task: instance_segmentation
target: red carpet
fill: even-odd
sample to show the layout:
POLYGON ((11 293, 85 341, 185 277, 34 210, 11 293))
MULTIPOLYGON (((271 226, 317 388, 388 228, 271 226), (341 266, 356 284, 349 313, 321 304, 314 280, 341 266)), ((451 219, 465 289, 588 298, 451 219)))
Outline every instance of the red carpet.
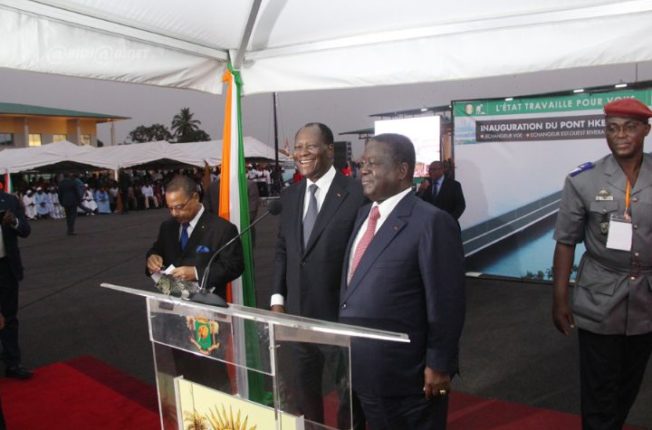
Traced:
MULTIPOLYGON (((123 373, 91 357, 81 357, 64 363, 57 363, 38 369, 34 378, 28 381, 0 379, 0 394, 8 430, 53 430, 86 429, 119 430, 152 430, 160 428, 155 388, 123 373)), ((519 430, 580 429, 580 418, 575 415, 508 402, 486 399, 472 395, 455 392, 451 394, 448 430, 519 430)), ((337 410, 336 396, 328 396, 325 400, 325 410, 337 410)), ((624 428, 628 430, 635 430, 634 426, 624 428)))
MULTIPOLYGON (((552 410, 537 408, 517 403, 486 399, 476 396, 463 393, 454 392, 451 397, 449 407, 448 430, 468 430, 472 429, 485 430, 539 430, 562 429, 566 430, 581 429, 581 420, 579 416, 552 410)), ((626 426, 622 430, 638 430, 638 427, 626 426)))
POLYGON ((146 430, 160 428, 155 389, 150 386, 116 370, 92 357, 81 357, 65 363, 58 363, 37 369, 35 377, 28 381, 19 381, 7 379, 0 380, 0 396, 8 430, 36 430, 47 429, 51 430, 88 429, 117 430, 133 429, 146 430))

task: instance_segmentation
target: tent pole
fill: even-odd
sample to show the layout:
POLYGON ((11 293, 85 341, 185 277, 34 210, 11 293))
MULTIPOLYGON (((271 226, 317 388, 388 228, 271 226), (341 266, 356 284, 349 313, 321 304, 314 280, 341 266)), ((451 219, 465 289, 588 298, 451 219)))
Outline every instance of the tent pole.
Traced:
POLYGON ((278 100, 276 92, 273 92, 273 113, 274 135, 274 145, 275 167, 275 171, 278 171, 279 167, 279 158, 278 153, 279 149, 278 134, 277 109, 277 102, 278 100))

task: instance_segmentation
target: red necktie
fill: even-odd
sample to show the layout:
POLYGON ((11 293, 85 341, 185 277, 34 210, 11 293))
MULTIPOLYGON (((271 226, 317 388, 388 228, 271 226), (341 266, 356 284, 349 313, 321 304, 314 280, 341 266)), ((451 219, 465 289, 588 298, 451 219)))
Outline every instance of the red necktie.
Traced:
POLYGON ((373 206, 368 219, 367 228, 359 242, 355 250, 349 273, 348 281, 350 282, 357 267, 361 259, 372 240, 375 234, 377 222, 380 216, 378 206, 373 206))

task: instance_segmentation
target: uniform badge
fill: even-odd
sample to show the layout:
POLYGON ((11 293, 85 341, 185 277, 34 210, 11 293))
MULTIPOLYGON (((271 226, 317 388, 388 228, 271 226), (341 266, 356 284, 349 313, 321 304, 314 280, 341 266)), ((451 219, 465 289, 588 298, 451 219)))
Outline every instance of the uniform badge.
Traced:
POLYGON ((613 195, 608 191, 604 189, 601 189, 598 193, 595 198, 596 201, 613 201, 614 199, 613 195))
POLYGON ((599 224, 601 234, 606 235, 608 234, 609 230, 609 221, 604 221, 599 224))
POLYGON ((190 341, 202 354, 209 355, 220 347, 220 344, 217 339, 219 331, 219 326, 218 322, 199 317, 187 317, 187 326, 191 333, 190 341))
POLYGON ((601 218, 601 222, 599 224, 601 234, 606 235, 608 235, 610 222, 609 221, 609 215, 605 213, 606 214, 603 214, 601 218))

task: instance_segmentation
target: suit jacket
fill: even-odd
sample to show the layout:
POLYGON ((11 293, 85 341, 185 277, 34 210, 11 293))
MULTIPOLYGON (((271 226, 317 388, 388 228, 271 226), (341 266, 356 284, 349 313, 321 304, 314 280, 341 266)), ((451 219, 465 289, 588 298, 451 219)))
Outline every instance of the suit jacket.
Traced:
MULTIPOLYGON (((172 218, 163 222, 160 228, 157 239, 147 253, 147 257, 153 254, 159 255, 163 258, 164 268, 173 263, 176 267, 183 266, 196 266, 198 279, 201 280, 211 257, 217 250, 238 234, 237 228, 233 224, 205 210, 189 238, 186 248, 182 252, 179 241, 180 224, 172 218)), ((241 275, 244 269, 244 264, 242 246, 239 239, 219 254, 212 264, 207 282, 207 288, 215 287, 214 292, 224 298, 226 297, 225 290, 226 284, 241 275)), ((147 269, 145 274, 150 275, 147 269)))
POLYGON ((358 216, 345 259, 347 270, 343 272, 340 305, 340 322, 409 334, 410 344, 368 340, 352 340, 352 368, 353 386, 357 391, 384 396, 418 395, 422 393, 425 366, 453 375, 458 369, 458 343, 464 321, 465 303, 463 253, 458 227, 450 215, 422 201, 412 194, 408 194, 397 205, 377 232, 362 258, 349 284, 347 285, 348 260, 356 233, 368 216, 371 204, 362 208, 358 216))
POLYGON ((18 222, 17 229, 10 226, 2 226, 2 239, 4 243, 6 256, 8 259, 11 271, 16 280, 19 281, 23 279, 23 267, 18 244, 18 237, 26 237, 31 233, 31 228, 24 214, 24 210, 17 197, 0 190, 0 211, 10 210, 15 215, 18 222))
POLYGON ((438 194, 433 198, 433 187, 436 187, 436 183, 432 183, 425 191, 418 194, 422 199, 447 212, 457 220, 461 217, 466 207, 461 185, 459 182, 445 176, 438 194))
POLYGON ((71 178, 64 178, 58 185, 58 192, 59 200, 60 204, 64 207, 76 207, 81 203, 83 194, 80 189, 77 182, 71 178))
POLYGON ((284 295, 286 311, 292 314, 333 321, 337 321, 340 279, 347 242, 351 233, 357 212, 365 201, 359 181, 345 176, 338 172, 335 176, 318 215, 306 248, 303 244, 303 217, 304 199, 307 182, 305 178, 285 190, 281 196, 283 211, 281 215, 275 255, 275 266, 272 293, 284 295))

